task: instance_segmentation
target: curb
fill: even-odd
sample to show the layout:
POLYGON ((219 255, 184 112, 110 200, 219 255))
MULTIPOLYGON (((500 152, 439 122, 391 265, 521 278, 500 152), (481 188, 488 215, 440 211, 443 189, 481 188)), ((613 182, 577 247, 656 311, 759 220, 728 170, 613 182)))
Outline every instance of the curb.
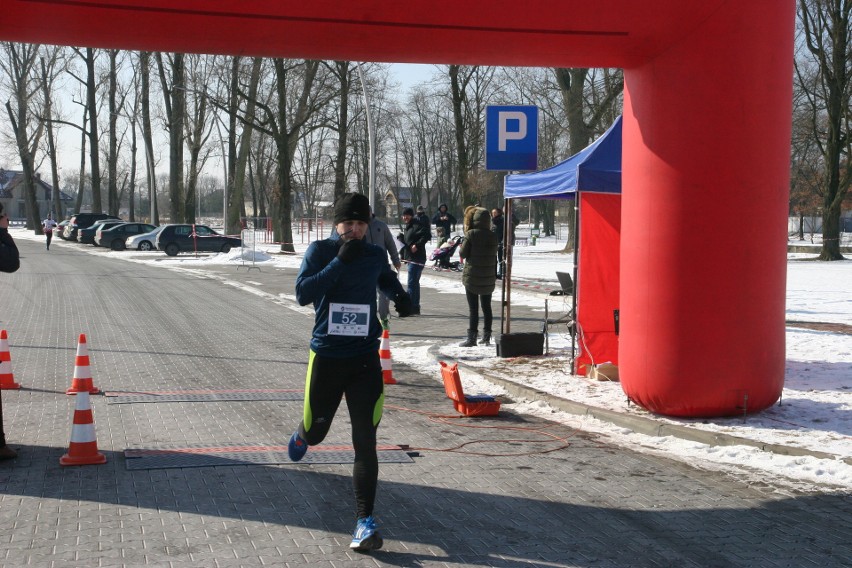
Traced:
MULTIPOLYGON (((787 244, 787 253, 808 253, 818 255, 821 253, 821 245, 817 244, 803 244, 805 245, 787 244)), ((852 253, 852 246, 842 245, 839 247, 840 253, 852 253)))
MULTIPOLYGON (((629 415, 614 411, 600 408, 569 400, 501 378, 489 375, 480 368, 466 365, 462 361, 457 361, 459 367, 480 375, 487 380, 503 388, 511 395, 537 401, 542 401, 557 409, 574 415, 587 416, 649 436, 661 437, 670 436, 711 446, 731 446, 738 445, 752 447, 771 453, 788 456, 807 456, 819 459, 838 460, 852 466, 852 457, 842 458, 835 454, 795 447, 756 441, 746 438, 702 430, 685 426, 669 424, 652 418, 629 415)), ((427 351, 434 360, 439 361, 438 346, 434 345, 427 351)))

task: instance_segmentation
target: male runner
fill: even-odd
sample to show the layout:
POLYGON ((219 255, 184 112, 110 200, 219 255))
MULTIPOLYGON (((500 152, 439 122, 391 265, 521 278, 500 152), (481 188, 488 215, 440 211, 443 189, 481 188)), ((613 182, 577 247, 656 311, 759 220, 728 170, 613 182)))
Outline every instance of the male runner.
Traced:
POLYGON ((315 318, 307 372, 303 418, 289 441, 289 456, 294 461, 302 460, 309 446, 321 443, 327 434, 341 399, 345 395, 352 428, 352 439, 355 455, 353 478, 357 512, 357 522, 350 548, 359 551, 376 550, 384 544, 372 516, 378 477, 376 434, 382 412, 384 396, 379 347, 382 328, 376 315, 376 287, 393 300, 399 317, 407 317, 411 312, 411 300, 389 267, 387 253, 379 247, 363 241, 371 217, 368 199, 362 194, 346 194, 335 204, 334 215, 335 232, 330 238, 311 242, 306 252, 296 282, 296 296, 300 305, 314 304, 315 318))

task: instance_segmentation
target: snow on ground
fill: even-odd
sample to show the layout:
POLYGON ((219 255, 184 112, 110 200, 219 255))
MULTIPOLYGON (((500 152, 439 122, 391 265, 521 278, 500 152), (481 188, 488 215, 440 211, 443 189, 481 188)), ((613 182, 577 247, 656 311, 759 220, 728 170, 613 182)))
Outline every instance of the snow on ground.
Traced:
MULTIPOLYGON (((780 403, 748 418, 672 419, 656 416, 628 403, 619 383, 595 381, 568 373, 570 338, 565 324, 551 326, 548 335, 549 354, 544 358, 496 358, 494 347, 459 348, 456 341, 436 346, 441 359, 456 360, 483 373, 463 371, 465 390, 469 393, 505 394, 502 388, 486 380, 486 374, 521 383, 546 393, 596 407, 649 417, 665 423, 678 424, 763 442, 834 454, 839 459, 823 459, 781 455, 746 446, 710 446, 675 438, 646 436, 596 419, 559 412, 541 401, 515 400, 510 407, 517 412, 539 415, 600 434, 616 444, 681 459, 696 466, 735 473, 765 482, 771 477, 779 483, 793 483, 798 490, 824 490, 830 488, 852 489, 852 335, 788 326, 785 386, 780 403)), ((812 261, 815 254, 797 253, 788 255, 787 301, 786 316, 788 321, 852 324, 852 260, 827 263, 812 261)), ((552 237, 539 240, 536 246, 514 248, 513 275, 521 284, 511 292, 513 305, 527 305, 544 312, 544 303, 547 298, 550 320, 568 312, 570 298, 546 296, 549 290, 560 289, 554 271, 571 271, 573 255, 561 252, 565 244, 552 237)), ((227 254, 167 258, 161 253, 118 253, 93 247, 68 244, 96 254, 105 254, 163 267, 194 269, 223 265, 256 265, 298 269, 306 244, 296 244, 297 255, 278 255, 276 246, 256 244, 256 251, 236 249, 227 254)), ((439 377, 427 343, 393 341, 392 356, 424 374, 439 377)), ((451 295, 464 293, 457 279, 425 273, 420 284, 451 295)), ((295 307, 295 297, 268 298, 308 314, 310 309, 295 307)), ((15 239, 44 239, 21 229, 10 230, 15 239)), ((263 296, 261 289, 239 283, 239 287, 263 296)))

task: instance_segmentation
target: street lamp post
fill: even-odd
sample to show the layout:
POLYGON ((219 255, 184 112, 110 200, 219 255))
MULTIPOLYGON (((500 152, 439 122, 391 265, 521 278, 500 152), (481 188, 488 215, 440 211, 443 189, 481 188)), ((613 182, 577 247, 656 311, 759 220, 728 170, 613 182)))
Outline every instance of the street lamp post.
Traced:
POLYGON ((366 118, 368 133, 369 157, 369 163, 368 196, 371 209, 375 213, 375 188, 376 154, 374 130, 372 120, 369 99, 363 72, 360 62, 356 62, 363 93, 366 118))

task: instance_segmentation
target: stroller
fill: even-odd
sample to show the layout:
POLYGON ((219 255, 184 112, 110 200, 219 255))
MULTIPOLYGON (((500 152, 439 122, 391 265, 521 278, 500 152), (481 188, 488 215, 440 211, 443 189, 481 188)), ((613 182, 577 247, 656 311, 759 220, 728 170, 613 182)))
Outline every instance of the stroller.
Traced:
POLYGON ((458 271, 462 269, 462 263, 458 261, 451 261, 452 257, 464 239, 460 234, 452 237, 431 253, 430 260, 435 261, 435 267, 442 269, 454 270, 458 271))

